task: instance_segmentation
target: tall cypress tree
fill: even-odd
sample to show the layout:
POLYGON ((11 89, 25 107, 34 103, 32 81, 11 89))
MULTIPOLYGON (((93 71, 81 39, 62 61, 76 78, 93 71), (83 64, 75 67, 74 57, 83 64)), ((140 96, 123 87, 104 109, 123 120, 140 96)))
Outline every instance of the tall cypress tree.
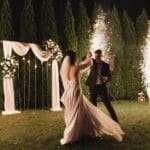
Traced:
POLYGON ((101 14, 103 10, 99 2, 98 5, 96 1, 94 1, 94 7, 93 5, 94 8, 91 15, 91 24, 92 26, 94 22, 95 23, 97 16, 98 15, 100 15, 101 14))
MULTIPOLYGON (((35 85, 41 85, 41 67, 40 63, 36 58, 32 52, 31 51, 24 57, 26 58, 23 62, 21 58, 20 59, 20 76, 21 76, 23 80, 20 80, 21 93, 23 108, 30 107, 30 106, 33 107, 39 103, 41 102, 41 94, 39 94, 38 90, 40 90, 40 86, 39 88, 35 87, 35 85), (30 63, 27 63, 26 59, 30 61, 30 63), (38 68, 34 68, 37 64, 38 68)), ((36 27, 34 9, 32 4, 32 0, 25 0, 24 3, 24 7, 21 14, 20 33, 20 40, 23 41, 32 42, 36 42, 37 40, 37 31, 36 27)))
POLYGON ((137 90, 138 79, 136 77, 137 72, 135 70, 135 65, 137 62, 135 55, 136 55, 136 33, 134 25, 131 19, 126 12, 125 10, 123 13, 122 25, 122 29, 124 44, 124 64, 124 75, 125 91, 126 91, 125 96, 126 99, 132 99, 136 96, 138 91, 137 90))
MULTIPOLYGON (((9 0, 5 0, 4 2, 3 0, 3 4, 1 9, 0 20, 0 40, 13 40, 14 38, 14 32, 12 22, 12 13, 10 7, 9 0)), ((4 107, 3 106, 3 86, 0 87, 0 108, 4 107)), ((1 61, 3 57, 4 57, 2 44, 0 44, 0 59, 1 61)), ((1 72, 0 75, 0 83, 1 85, 3 84, 2 79, 3 78, 1 72)), ((1 1, 0 3, 2 3, 1 1)))
MULTIPOLYGON (((54 8, 54 5, 53 0, 44 0, 43 2, 42 0, 42 5, 40 17, 40 30, 41 38, 42 42, 44 39, 44 41, 48 39, 52 39, 53 41, 57 43, 58 41, 57 29, 56 24, 54 8)), ((44 64, 44 69, 45 67, 43 74, 47 76, 44 76, 44 81, 42 87, 42 89, 44 89, 42 93, 44 96, 42 98, 45 96, 44 100, 45 99, 50 100, 51 90, 52 85, 51 84, 51 68, 48 67, 49 62, 48 62, 44 64)), ((46 103, 48 103, 47 101, 46 103)))
POLYGON ((37 32, 35 21, 35 17, 34 10, 32 4, 32 0, 25 0, 24 5, 24 6, 21 16, 20 31, 20 40, 25 41, 37 41, 37 34, 36 30, 37 32))
POLYGON ((63 26, 62 30, 63 29, 62 33, 63 33, 61 37, 61 43, 63 51, 63 52, 67 52, 68 50, 72 50, 71 49, 76 51, 77 49, 77 39, 75 31, 75 22, 71 7, 70 1, 68 0, 67 0, 66 4, 65 9, 63 20, 63 26))
POLYGON ((89 40, 90 28, 90 24, 89 19, 88 17, 86 8, 82 1, 83 0, 81 0, 79 4, 78 13, 78 17, 76 19, 76 31, 78 43, 77 57, 78 55, 79 60, 81 60, 81 59, 89 50, 89 40))
POLYGON ((144 86, 142 82, 142 74, 140 68, 139 70, 140 66, 140 65, 143 60, 142 47, 145 43, 146 42, 145 40, 148 30, 148 17, 147 13, 145 9, 143 9, 141 13, 137 18, 136 22, 136 26, 137 40, 137 48, 135 56, 136 56, 137 63, 135 64, 135 68, 137 72, 138 84, 138 91, 142 91, 141 90, 143 91, 143 86, 144 86))
POLYGON ((123 46, 124 46, 122 38, 122 31, 121 27, 120 20, 117 9, 114 5, 112 12, 111 11, 110 22, 111 34, 110 38, 111 42, 111 46, 110 53, 114 55, 115 55, 115 67, 113 72, 112 73, 112 81, 110 83, 110 91, 114 97, 119 98, 124 98, 125 94, 124 88, 123 73, 124 56, 123 55, 123 46))
POLYGON ((12 13, 10 7, 9 0, 5 0, 3 3, 2 9, 1 9, 0 24, 0 39, 3 40, 13 40, 14 36, 14 34, 12 22, 12 13))
POLYGON ((95 8, 94 6, 96 2, 97 3, 98 2, 94 0, 90 0, 86 1, 88 0, 83 0, 83 2, 86 6, 88 15, 91 20, 93 12, 95 8))
POLYGON ((138 46, 141 46, 143 43, 147 34, 148 28, 148 23, 147 25, 148 21, 148 17, 147 13, 145 9, 143 9, 140 15, 137 17, 136 24, 137 39, 138 46))
POLYGON ((53 0, 44 0, 42 3, 42 5, 40 17, 40 28, 41 36, 42 40, 46 40, 50 38, 55 41, 57 42, 58 40, 57 30, 56 27, 56 22, 55 18, 54 7, 53 0))

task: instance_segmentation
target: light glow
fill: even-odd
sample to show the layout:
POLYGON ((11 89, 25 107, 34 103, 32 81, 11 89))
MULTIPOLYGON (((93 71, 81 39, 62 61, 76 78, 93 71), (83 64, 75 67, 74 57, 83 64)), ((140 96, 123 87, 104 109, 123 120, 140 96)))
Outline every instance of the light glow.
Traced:
POLYGON ((110 23, 108 22, 106 22, 106 15, 102 10, 99 15, 98 13, 94 26, 93 24, 93 32, 90 39, 90 50, 92 53, 93 59, 94 57, 94 51, 98 49, 101 49, 102 51, 102 60, 109 64, 110 66, 110 70, 113 71, 114 71, 114 65, 115 55, 110 55, 110 50, 111 46, 110 37, 111 32, 110 28, 108 31, 108 26, 106 25, 110 23))
MULTIPOLYGON (((100 49, 102 50, 103 54, 103 56, 107 57, 105 56, 107 56, 110 49, 110 39, 108 33, 108 31, 105 20, 106 19, 106 15, 102 10, 101 13, 97 15, 97 17, 94 25, 93 26, 93 32, 90 39, 91 39, 90 42, 91 43, 90 50, 92 53, 93 54, 95 50, 100 49)), ((103 59, 105 59, 104 57, 103 59)))
POLYGON ((144 84, 145 88, 146 86, 147 95, 150 101, 150 20, 148 23, 149 28, 148 26, 148 31, 146 39, 146 44, 142 47, 141 51, 142 49, 143 57, 143 61, 141 65, 141 69, 143 76, 142 76, 144 84))

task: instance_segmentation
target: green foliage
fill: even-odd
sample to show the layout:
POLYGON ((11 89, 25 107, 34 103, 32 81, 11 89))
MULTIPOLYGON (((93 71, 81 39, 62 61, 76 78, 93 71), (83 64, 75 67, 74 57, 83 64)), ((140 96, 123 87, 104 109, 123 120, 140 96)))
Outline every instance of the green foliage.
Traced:
POLYGON ((138 17, 136 22, 136 26, 137 38, 138 46, 141 46, 143 43, 147 34, 148 28, 148 16, 145 9, 143 9, 141 13, 138 17))
POLYGON ((112 75, 112 81, 110 83, 110 92, 117 98, 124 98, 125 94, 124 84, 123 77, 123 68, 124 60, 123 49, 124 45, 122 37, 122 31, 121 27, 120 20, 118 13, 118 12, 115 6, 114 5, 112 12, 111 11, 110 22, 111 33, 110 38, 111 45, 110 54, 116 55, 115 56, 115 67, 114 71, 112 75))
POLYGON ((131 19, 126 12, 127 11, 124 11, 122 21, 122 29, 124 44, 124 78, 125 94, 125 98, 127 99, 131 99, 135 98, 138 92, 138 81, 139 83, 136 73, 137 75, 137 68, 135 68, 135 64, 137 64, 136 55, 136 33, 134 25, 131 19))
POLYGON ((136 25, 137 41, 137 50, 138 52, 136 56, 136 59, 140 60, 139 61, 143 60, 142 54, 141 51, 142 45, 146 44, 145 43, 145 39, 148 31, 148 16, 144 8, 141 13, 137 18, 136 25))
MULTIPOLYGON (((14 34, 12 18, 12 14, 9 2, 9 0, 5 0, 4 2, 3 0, 3 4, 1 8, 0 19, 0 40, 13 40, 14 38, 14 34)), ((3 108, 4 95, 3 92, 3 77, 1 71, 0 73, 0 86, 1 84, 0 89, 0 108, 3 108)), ((1 43, 0 45, 0 61, 4 58, 3 49, 3 47, 1 43)))
POLYGON ((65 7, 65 11, 63 19, 63 32, 61 38, 61 43, 63 51, 63 52, 67 52, 68 50, 72 50, 76 51, 77 49, 77 39, 75 31, 75 23, 74 18, 71 7, 70 1, 68 0, 65 7))
POLYGON ((20 32, 20 40, 23 41, 30 41, 28 42, 35 41, 33 42, 37 41, 37 33, 36 33, 37 31, 35 21, 35 17, 34 10, 32 4, 32 0, 25 0, 24 7, 21 14, 20 32))
POLYGON ((89 93, 89 89, 87 85, 85 84, 88 76, 88 74, 89 73, 85 72, 83 74, 82 72, 81 82, 82 90, 83 94, 87 96, 88 97, 90 97, 89 93))
POLYGON ((135 28, 133 22, 129 16, 128 15, 126 11, 123 12, 122 24, 123 38, 125 46, 127 49, 135 49, 136 45, 136 33, 135 28))
MULTIPOLYGON (((36 37, 40 37, 40 40, 46 40, 50 38, 57 42, 60 40, 61 47, 64 53, 71 49, 77 52, 78 57, 80 60, 86 54, 89 49, 90 22, 87 13, 87 9, 91 20, 91 24, 93 24, 97 15, 103 10, 98 2, 84 0, 82 1, 74 0, 66 0, 59 2, 59 0, 57 2, 53 0, 47 0, 41 1, 41 5, 37 5, 39 13, 38 24, 35 21, 35 17, 34 10, 32 4, 33 0, 24 0, 24 6, 21 15, 19 27, 16 31, 19 32, 21 41, 33 42, 37 42, 39 39, 36 37), (57 24, 59 31, 59 36, 58 38, 56 24, 55 14, 56 12, 57 24), (37 25, 40 29, 37 36, 37 25), (53 2, 55 2, 55 13, 54 10, 54 6, 53 2), (72 9, 75 11, 73 16, 72 9), (72 2, 72 8, 70 2, 70 1, 72 2), (57 5, 58 2, 61 6, 57 5), (84 4, 88 7, 86 8, 84 4)), ((136 25, 135 27, 130 17, 124 11, 122 18, 122 25, 121 27, 119 15, 115 6, 112 11, 107 13, 108 14, 106 19, 110 20, 108 27, 108 33, 110 33, 110 41, 111 45, 110 54, 115 54, 115 69, 112 73, 112 80, 109 85, 110 91, 114 97, 119 98, 125 98, 132 99, 136 97, 137 92, 143 90, 141 82, 141 73, 139 69, 139 65, 143 59, 141 51, 142 46, 145 42, 145 38, 147 34, 148 26, 148 17, 144 8, 141 13, 137 18, 136 25)), ((31 52, 26 55, 24 62, 21 57, 18 57, 20 66, 18 75, 15 79, 15 92, 16 100, 18 100, 17 105, 23 106, 24 100, 24 90, 25 94, 26 103, 27 105, 29 99, 30 106, 34 107, 35 99, 35 92, 37 93, 37 105, 40 107, 42 104, 44 98, 44 104, 49 107, 50 103, 51 93, 51 70, 48 66, 48 62, 43 64, 43 76, 42 73, 42 69, 41 62, 36 59, 31 52), (36 82, 35 79, 35 60, 38 66, 36 70, 36 82), (31 63, 29 68, 28 59, 31 63), (37 86, 36 92, 35 89, 35 82, 37 86), (22 100, 20 102, 19 93, 21 94, 20 96, 22 100), (29 78, 29 71, 31 75, 29 78), (26 81, 24 84, 24 78, 26 81), (17 77, 20 76, 20 79, 17 77)), ((11 8, 15 8, 10 7, 9 0, 0 1, 0 10, 1 10, 0 17, 0 40, 15 40, 14 35, 18 35, 14 32, 12 22, 18 20, 16 16, 13 16, 16 20, 12 20, 12 15, 11 8)), ((88 91, 85 84, 86 74, 84 74, 81 81, 84 93, 88 96, 88 91)), ((1 85, 0 92, 0 105, 3 104, 4 95, 3 94, 3 88, 1 85)), ((2 44, 0 50, 0 61, 3 57, 2 44)), ((2 77, 0 73, 0 81, 2 86, 2 77)), ((16 22, 14 22, 15 26, 16 22)))
POLYGON ((14 36, 14 34, 12 22, 12 14, 9 2, 9 0, 5 0, 3 3, 2 10, 1 8, 0 21, 0 39, 3 40, 13 40, 14 36))
POLYGON ((94 3, 94 8, 92 14, 91 20, 91 24, 94 24, 96 20, 97 16, 97 15, 101 14, 101 13, 103 10, 99 2, 98 5, 96 1, 94 3))
POLYGON ((56 42, 58 42, 58 37, 57 33, 56 24, 55 16, 54 7, 53 0, 46 0, 42 1, 42 6, 40 14, 40 29, 42 42, 44 40, 51 39, 55 41, 56 42))
MULTIPOLYGON (((43 87, 41 78, 41 64, 30 50, 29 53, 25 56, 25 60, 22 60, 22 58, 19 58, 19 65, 20 63, 19 70, 19 74, 21 78, 22 76, 22 80, 18 81, 20 86, 20 91, 22 100, 21 101, 21 107, 25 108, 31 106, 32 108, 34 107, 41 106, 42 101, 41 100, 41 96, 40 92, 43 87), (39 68, 35 69, 35 65, 39 66, 37 67, 39 68), (30 63, 28 63, 28 60, 30 60, 30 63), (38 86, 38 85, 42 85, 42 86, 38 86)), ((37 41, 37 37, 35 19, 34 10, 32 4, 32 0, 25 0, 24 5, 21 16, 20 33, 20 40, 23 41, 30 41, 28 42, 35 41, 33 42, 37 41)))
MULTIPOLYGON (((40 28, 41 40, 43 41, 48 39, 52 39, 53 41, 58 42, 58 38, 56 24, 54 8, 54 5, 53 0, 44 0, 43 2, 42 0, 42 5, 40 15, 40 28)), ((40 87, 42 96, 41 94, 42 101, 44 101, 45 99, 44 106, 49 106, 50 108, 51 91, 52 84, 51 81, 51 67, 49 65, 50 62, 47 62, 43 64, 43 76, 44 78, 43 82, 42 80, 43 84, 41 88, 40 87)), ((42 78, 42 74, 40 74, 41 76, 42 78)))
POLYGON ((81 0, 79 4, 78 13, 78 17, 76 19, 76 31, 78 43, 77 57, 78 55, 79 60, 81 60, 84 55, 85 57, 85 55, 89 50, 89 40, 90 28, 90 24, 89 19, 88 17, 86 8, 82 1, 83 0, 81 0))
MULTIPOLYGON (((137 48, 135 56, 135 60, 137 60, 136 65, 135 63, 135 68, 139 68, 141 63, 143 60, 142 48, 143 48, 142 46, 144 45, 146 41, 145 40, 148 30, 148 16, 145 9, 143 9, 141 13, 137 18, 136 22, 136 26, 137 40, 137 48)), ((136 75, 139 81, 138 84, 138 89, 139 91, 143 91, 144 87, 142 80, 142 74, 140 69, 136 69, 136 71, 137 75, 136 75)))

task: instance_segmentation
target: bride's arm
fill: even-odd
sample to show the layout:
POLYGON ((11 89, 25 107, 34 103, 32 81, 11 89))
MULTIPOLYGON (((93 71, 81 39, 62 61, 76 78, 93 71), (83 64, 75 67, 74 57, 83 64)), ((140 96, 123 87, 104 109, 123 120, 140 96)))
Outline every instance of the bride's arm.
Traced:
POLYGON ((93 63, 92 58, 92 54, 89 52, 87 55, 85 61, 84 59, 84 63, 83 61, 82 63, 78 65, 79 70, 82 71, 87 68, 91 66, 92 66, 93 63))

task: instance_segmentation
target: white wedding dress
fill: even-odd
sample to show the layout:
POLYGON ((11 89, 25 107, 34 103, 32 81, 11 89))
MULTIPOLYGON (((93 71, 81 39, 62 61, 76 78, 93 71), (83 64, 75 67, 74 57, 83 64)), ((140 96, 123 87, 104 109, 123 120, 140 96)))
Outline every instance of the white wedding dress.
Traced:
MULTIPOLYGON (((65 121, 66 127, 64 131, 64 135, 62 139, 60 141, 61 145, 69 143, 71 143, 78 140, 84 136, 99 137, 97 136, 101 137, 103 134, 112 136, 119 141, 122 141, 124 133, 120 127, 120 125, 114 121, 91 103, 82 93, 82 90, 80 84, 80 77, 81 75, 79 71, 76 76, 75 76, 70 80, 65 79, 65 84, 64 86, 65 90, 61 98, 62 103, 64 104, 65 108, 64 113, 65 111, 65 121)), ((66 70, 62 67, 63 72, 62 72, 61 76, 62 78, 62 82, 64 79, 63 74, 66 70)))

